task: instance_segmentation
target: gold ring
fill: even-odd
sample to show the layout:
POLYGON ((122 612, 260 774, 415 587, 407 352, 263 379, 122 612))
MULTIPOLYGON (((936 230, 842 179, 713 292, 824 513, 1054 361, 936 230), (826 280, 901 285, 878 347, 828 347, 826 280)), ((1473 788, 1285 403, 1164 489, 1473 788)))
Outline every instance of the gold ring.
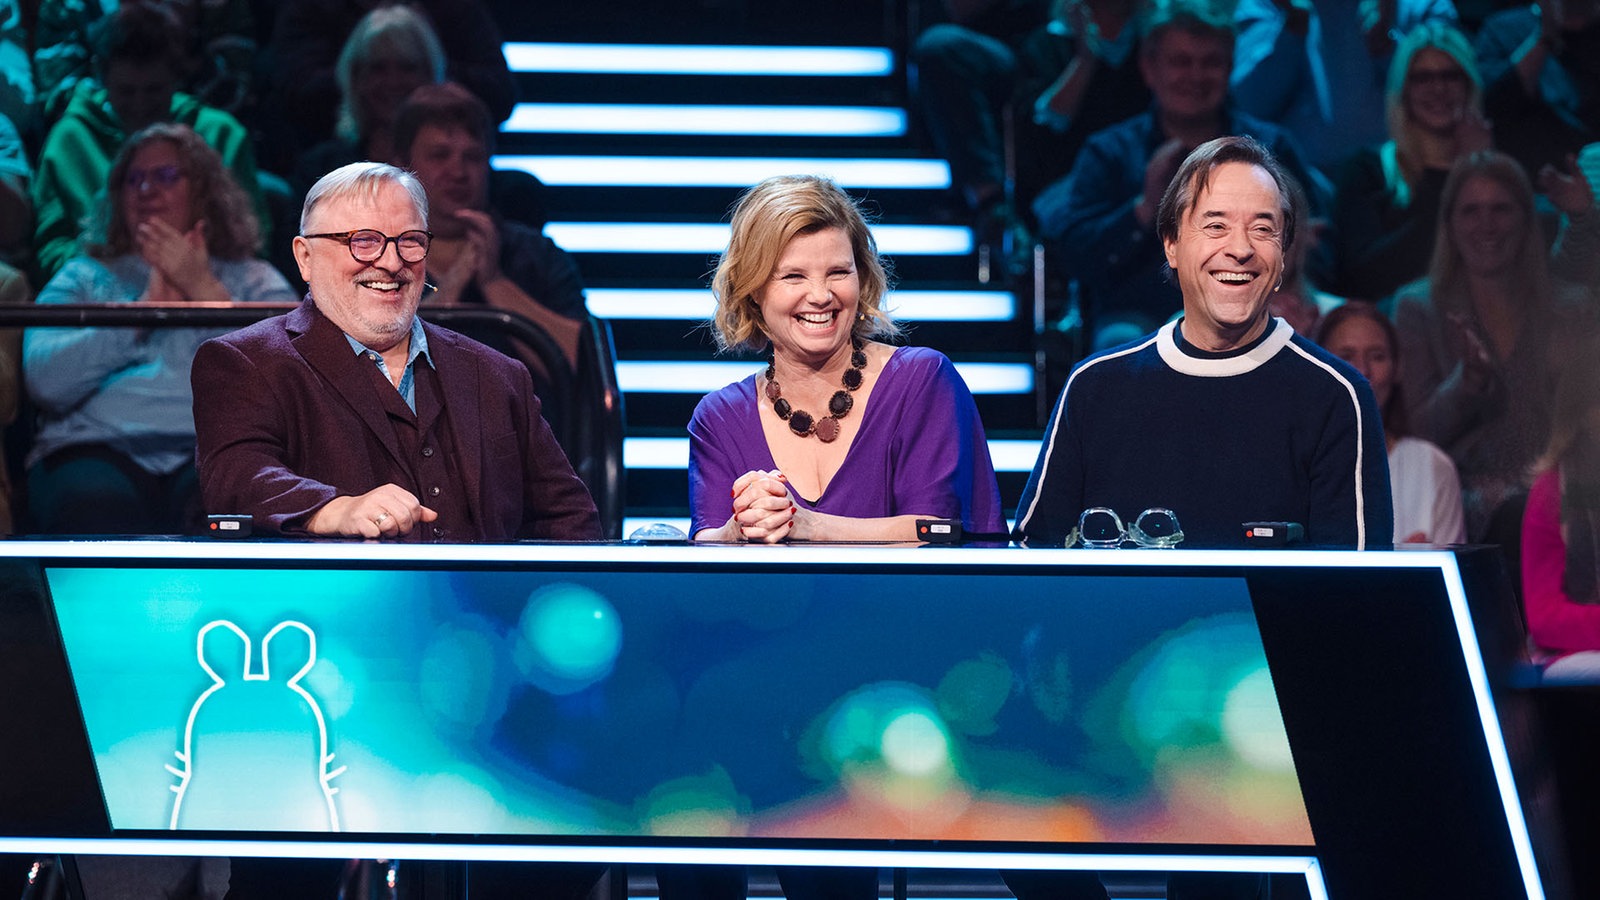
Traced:
POLYGON ((385 512, 381 513, 373 519, 374 524, 380 527, 382 527, 385 521, 390 518, 389 514, 385 512))

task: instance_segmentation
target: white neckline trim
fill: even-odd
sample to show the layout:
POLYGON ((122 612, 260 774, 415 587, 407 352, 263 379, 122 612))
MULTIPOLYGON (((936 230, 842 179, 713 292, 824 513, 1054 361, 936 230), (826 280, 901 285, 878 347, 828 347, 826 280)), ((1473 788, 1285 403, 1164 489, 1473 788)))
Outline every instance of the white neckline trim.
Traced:
POLYGON ((1273 327, 1264 340, 1246 354, 1218 359, 1194 357, 1185 353, 1178 347, 1175 335, 1179 320, 1168 322, 1158 330, 1156 343, 1159 355, 1165 364, 1179 373, 1201 377, 1229 377, 1247 373, 1267 362, 1289 343, 1294 333, 1292 327, 1281 318, 1272 318, 1273 327))

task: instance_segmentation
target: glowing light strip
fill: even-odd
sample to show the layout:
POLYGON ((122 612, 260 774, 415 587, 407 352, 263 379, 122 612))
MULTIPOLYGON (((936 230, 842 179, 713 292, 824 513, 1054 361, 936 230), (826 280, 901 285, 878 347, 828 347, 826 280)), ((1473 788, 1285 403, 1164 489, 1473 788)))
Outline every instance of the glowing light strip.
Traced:
MULTIPOLYGON (((1015 319, 1018 298, 1011 292, 966 290, 900 290, 891 292, 884 301, 887 308, 897 320, 919 322, 1006 322, 1015 319)), ((587 308, 592 315, 607 319, 627 319, 707 321, 715 310, 715 299, 708 289, 637 289, 591 288, 586 291, 587 308)))
MULTIPOLYGON (((758 367, 749 362, 623 360, 616 364, 618 385, 623 391, 638 393, 706 393, 743 379, 758 367)), ((954 365, 973 394, 1014 394, 1031 392, 1034 384, 1034 369, 1030 364, 958 362, 954 365)))
MULTIPOLYGON (((714 254, 722 252, 728 244, 730 225, 722 223, 553 222, 545 226, 545 234, 564 249, 573 253, 687 253, 714 254)), ((871 229, 881 252, 890 255, 965 255, 973 250, 972 230, 963 226, 917 225, 879 225, 871 229)))
POLYGON ((412 843, 401 841, 344 842, 151 839, 47 838, 0 838, 0 853, 91 854, 130 856, 170 855, 305 858, 395 858, 455 861, 560 861, 602 863, 665 863, 934 868, 1136 871, 1235 872, 1315 876, 1320 883, 1320 870, 1314 857, 1153 854, 996 853, 859 849, 855 850, 795 848, 700 848, 653 846, 503 845, 412 843))
POLYGON ((610 44, 505 42, 501 48, 510 71, 529 73, 560 73, 701 75, 816 76, 886 76, 894 73, 894 55, 889 49, 873 47, 806 47, 774 46, 610 44))
POLYGON ((775 175, 806 174, 826 176, 846 188, 945 189, 952 183, 948 165, 944 160, 906 159, 618 156, 568 156, 496 155, 490 161, 494 169, 528 171, 550 186, 700 187, 745 187, 775 175))
MULTIPOLYGON (((348 562, 364 565, 426 562, 561 563, 619 565, 635 562, 693 564, 749 564, 753 559, 744 547, 662 547, 645 551, 611 545, 579 544, 490 544, 408 545, 381 543, 297 543, 202 541, 144 541, 110 539, 104 540, 0 541, 0 558, 95 560, 188 560, 253 562, 348 562)), ((837 546, 819 547, 790 545, 769 562, 800 565, 865 564, 876 566, 980 565, 1070 567, 1074 565, 1153 568, 1168 567, 1276 568, 1280 567, 1343 568, 1440 569, 1452 557, 1448 552, 1429 550, 1385 552, 1286 549, 1265 553, 1254 550, 1034 549, 1024 553, 1008 548, 925 548, 914 554, 885 553, 872 546, 837 546)))
MULTIPOLYGON (((688 463, 689 443, 687 438, 665 437, 629 437, 624 440, 623 454, 624 468, 629 469, 678 470, 686 468, 688 463)), ((990 439, 988 445, 996 472, 1031 472, 1041 446, 1038 441, 990 439)))
POLYGON ((622 104, 518 103, 500 129, 504 133, 646 134, 836 137, 901 137, 907 132, 907 111, 891 107, 833 106, 622 104))
POLYGON ((1454 558, 1450 557, 1449 563, 1441 567, 1447 594, 1450 602, 1469 679, 1477 703, 1480 720, 1526 892, 1529 900, 1545 900, 1538 868, 1499 722, 1466 599, 1466 591, 1454 558))

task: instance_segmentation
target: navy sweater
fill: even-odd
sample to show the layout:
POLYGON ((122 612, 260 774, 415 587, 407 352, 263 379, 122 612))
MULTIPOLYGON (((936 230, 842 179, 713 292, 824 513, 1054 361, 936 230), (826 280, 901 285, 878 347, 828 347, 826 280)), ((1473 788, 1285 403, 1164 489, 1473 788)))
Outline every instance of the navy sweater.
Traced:
POLYGON ((1306 544, 1363 549, 1391 545, 1393 522, 1384 436, 1374 397, 1365 379, 1348 365, 1275 319, 1264 336, 1249 347, 1223 354, 1208 354, 1182 342, 1178 323, 1169 323, 1152 335, 1085 360, 1072 373, 1057 404, 1018 510, 1018 536, 1035 545, 1060 545, 1086 507, 1107 505, 1129 522, 1147 507, 1169 507, 1185 532, 1184 548, 1242 546, 1245 521, 1293 521, 1305 526, 1306 544))

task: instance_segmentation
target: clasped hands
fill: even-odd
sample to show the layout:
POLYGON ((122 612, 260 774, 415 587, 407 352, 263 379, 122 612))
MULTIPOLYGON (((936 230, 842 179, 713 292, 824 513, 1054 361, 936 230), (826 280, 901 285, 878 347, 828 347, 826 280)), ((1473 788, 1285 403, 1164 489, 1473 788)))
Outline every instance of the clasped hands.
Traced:
POLYGON ((310 533, 321 536, 375 539, 398 537, 408 534, 415 525, 434 521, 439 517, 437 512, 423 505, 414 494, 390 482, 361 495, 336 497, 311 516, 306 526, 310 533))
POLYGON ((752 470, 737 478, 732 486, 732 501, 733 515, 729 523, 738 529, 739 536, 748 541, 775 543, 790 539, 805 539, 800 532, 806 531, 810 512, 799 507, 791 495, 786 477, 779 471, 752 470))

